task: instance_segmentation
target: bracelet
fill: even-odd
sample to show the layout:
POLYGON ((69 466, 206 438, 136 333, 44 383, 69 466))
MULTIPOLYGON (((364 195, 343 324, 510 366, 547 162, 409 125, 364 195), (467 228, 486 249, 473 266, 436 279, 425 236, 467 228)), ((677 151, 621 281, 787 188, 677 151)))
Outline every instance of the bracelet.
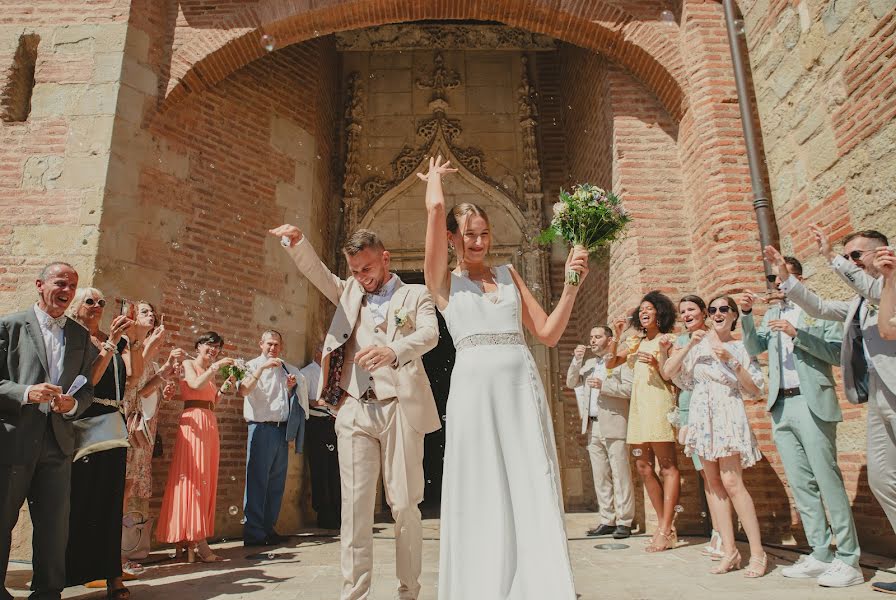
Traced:
POLYGON ((142 340, 138 340, 130 343, 130 347, 134 349, 140 348, 142 346, 143 342, 142 340))
POLYGON ((105 341, 104 341, 102 345, 102 349, 107 352, 117 353, 117 346, 107 340, 105 341))

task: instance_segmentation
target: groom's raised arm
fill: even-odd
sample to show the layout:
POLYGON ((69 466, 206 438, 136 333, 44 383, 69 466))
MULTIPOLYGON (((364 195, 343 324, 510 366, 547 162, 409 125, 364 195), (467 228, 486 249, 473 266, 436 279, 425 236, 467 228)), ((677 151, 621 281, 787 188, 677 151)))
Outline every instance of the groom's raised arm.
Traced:
POLYGON ((400 367, 430 351, 438 344, 439 336, 438 322, 434 304, 431 294, 421 286, 421 292, 417 297, 417 301, 415 309, 415 330, 408 335, 394 340, 387 345, 395 354, 397 358, 397 366, 400 367))
POLYGON ((284 247, 302 274, 329 300, 335 305, 339 303, 340 297, 347 283, 329 270, 327 266, 322 262, 308 240, 297 227, 290 225, 283 225, 270 231, 271 234, 290 241, 290 245, 284 247))

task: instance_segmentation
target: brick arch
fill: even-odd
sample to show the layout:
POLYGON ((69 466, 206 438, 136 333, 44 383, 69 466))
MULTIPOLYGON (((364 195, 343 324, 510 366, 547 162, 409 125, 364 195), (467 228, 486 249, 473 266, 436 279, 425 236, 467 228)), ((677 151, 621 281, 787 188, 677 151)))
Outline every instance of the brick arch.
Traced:
POLYGON ((551 36, 602 54, 628 69, 656 95, 673 118, 679 120, 687 110, 686 77, 677 42, 662 26, 637 19, 623 9, 604 1, 579 2, 563 7, 560 1, 504 0, 471 4, 463 0, 449 0, 435 4, 411 0, 332 0, 319 9, 299 9, 293 0, 263 0, 220 20, 214 27, 193 29, 174 45, 171 74, 164 103, 173 104, 196 92, 212 87, 233 72, 264 55, 260 39, 265 32, 274 36, 281 47, 332 33, 383 24, 429 19, 498 21, 508 25, 551 36))

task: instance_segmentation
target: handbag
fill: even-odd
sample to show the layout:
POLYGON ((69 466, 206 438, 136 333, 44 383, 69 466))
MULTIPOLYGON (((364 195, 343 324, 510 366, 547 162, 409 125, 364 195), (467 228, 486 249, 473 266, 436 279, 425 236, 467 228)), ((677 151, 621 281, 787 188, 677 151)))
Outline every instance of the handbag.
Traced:
POLYGON ((145 559, 150 554, 151 532, 154 519, 145 515, 139 511, 132 511, 125 514, 122 523, 121 556, 130 560, 138 560, 145 559))
POLYGON ((130 414, 127 419, 127 429, 129 442, 132 447, 147 450, 151 448, 153 440, 150 437, 148 424, 142 411, 138 410, 130 414))
MULTIPOLYGON (((72 422, 75 436, 75 451, 73 462, 78 460, 90 454, 115 448, 129 447, 127 430, 124 419, 119 411, 76 420, 72 422)), ((118 363, 113 356, 113 368, 115 380, 116 400, 120 402, 120 379, 118 363)))

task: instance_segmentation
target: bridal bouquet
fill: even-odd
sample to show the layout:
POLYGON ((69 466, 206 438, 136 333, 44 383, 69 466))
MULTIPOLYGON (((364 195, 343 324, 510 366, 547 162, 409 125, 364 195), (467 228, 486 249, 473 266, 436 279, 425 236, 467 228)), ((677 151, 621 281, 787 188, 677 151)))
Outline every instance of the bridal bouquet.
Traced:
MULTIPOLYGON (((622 206, 620 198, 611 192, 587 183, 576 186, 571 194, 561 189, 559 200, 553 207, 553 216, 550 226, 539 235, 538 242, 545 244, 551 243, 559 237, 578 248, 582 248, 592 253, 618 239, 631 219, 622 206)), ((574 271, 566 271, 566 283, 574 286, 579 284, 579 275, 574 271)))
POLYGON ((220 368, 219 373, 225 380, 220 392, 225 393, 229 392, 233 385, 232 381, 239 381, 244 378, 248 368, 245 360, 241 359, 236 359, 233 365, 226 365, 220 368))

